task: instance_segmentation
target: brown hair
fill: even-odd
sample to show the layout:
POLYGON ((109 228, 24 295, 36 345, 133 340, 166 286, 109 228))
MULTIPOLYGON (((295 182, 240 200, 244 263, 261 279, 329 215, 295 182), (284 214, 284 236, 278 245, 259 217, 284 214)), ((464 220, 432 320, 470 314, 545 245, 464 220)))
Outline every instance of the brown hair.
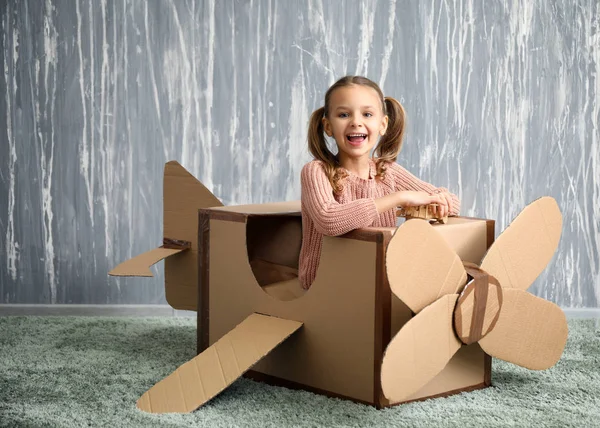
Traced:
POLYGON ((339 193, 342 189, 342 179, 348 175, 340 166, 338 158, 328 149, 324 135, 323 118, 328 116, 329 102, 332 94, 337 88, 355 85, 367 86, 375 90, 381 100, 383 113, 388 116, 388 127, 385 135, 381 137, 379 142, 374 151, 374 157, 377 171, 376 178, 381 180, 385 177, 386 163, 395 161, 401 149, 405 125, 405 111, 401 104, 392 97, 384 97, 382 91, 376 83, 365 77, 359 76, 345 76, 333 84, 326 92, 324 106, 316 110, 312 114, 309 122, 308 135, 309 150, 314 158, 323 162, 330 182, 335 193, 339 193))

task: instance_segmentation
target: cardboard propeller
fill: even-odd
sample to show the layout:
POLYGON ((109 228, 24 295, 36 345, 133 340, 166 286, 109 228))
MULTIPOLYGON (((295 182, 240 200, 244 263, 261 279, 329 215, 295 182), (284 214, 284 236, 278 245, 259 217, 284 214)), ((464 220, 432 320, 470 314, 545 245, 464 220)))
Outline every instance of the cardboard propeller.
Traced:
POLYGON ((530 369, 541 370, 551 367, 560 359, 567 339, 567 323, 563 312, 558 306, 525 291, 545 268, 557 248, 562 228, 562 217, 556 201, 550 197, 543 197, 528 205, 498 238, 486 254, 480 267, 468 263, 464 264, 438 233, 425 221, 416 219, 407 221, 398 228, 388 247, 386 258, 386 268, 391 289, 416 315, 404 325, 388 345, 382 362, 381 377, 383 394, 390 400, 401 401, 426 384, 441 371, 462 345, 478 342, 485 352, 495 357, 530 369))
POLYGON ((197 307, 197 263, 198 209, 224 205, 206 187, 176 161, 171 161, 165 164, 163 184, 163 245, 159 247, 134 257, 120 264, 108 273, 113 276, 133 276, 152 277, 151 266, 164 259, 174 269, 165 269, 165 291, 167 302, 175 309, 196 311, 197 307), (192 273, 185 276, 178 274, 179 272, 192 273))

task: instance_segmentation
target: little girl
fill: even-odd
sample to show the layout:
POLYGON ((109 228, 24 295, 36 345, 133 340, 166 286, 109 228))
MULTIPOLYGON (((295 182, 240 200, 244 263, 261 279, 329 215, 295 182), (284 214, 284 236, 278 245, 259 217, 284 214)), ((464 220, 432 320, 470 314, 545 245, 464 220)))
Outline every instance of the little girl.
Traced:
POLYGON ((304 166, 301 173, 301 201, 303 238, 299 261, 299 279, 302 286, 307 290, 314 280, 318 267, 324 235, 335 236, 363 227, 394 227, 396 223, 395 208, 437 204, 437 215, 458 215, 460 207, 459 199, 444 188, 437 188, 415 177, 395 162, 401 148, 404 131, 405 111, 397 100, 384 96, 378 85, 365 77, 355 76, 345 76, 338 81, 326 91, 324 106, 314 111, 309 122, 308 137, 309 150, 315 159, 304 166), (336 156, 327 147, 324 134, 334 138, 338 149, 336 156), (369 154, 378 141, 372 159, 369 154))

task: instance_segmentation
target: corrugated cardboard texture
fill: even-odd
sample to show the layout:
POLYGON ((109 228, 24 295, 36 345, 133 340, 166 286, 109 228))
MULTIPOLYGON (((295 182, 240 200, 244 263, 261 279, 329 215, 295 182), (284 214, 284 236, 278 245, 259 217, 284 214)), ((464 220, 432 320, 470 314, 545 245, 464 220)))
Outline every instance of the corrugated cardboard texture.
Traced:
POLYGON ((168 303, 175 309, 196 311, 197 305, 197 284, 198 268, 197 263, 198 239, 198 209, 219 206, 223 206, 221 202, 201 183, 178 163, 174 160, 165 164, 163 191, 164 211, 163 222, 164 237, 174 239, 188 241, 192 243, 191 249, 165 260, 165 292, 168 303))
POLYGON ((462 261, 474 263, 478 265, 486 254, 489 246, 494 237, 493 233, 489 242, 486 238, 488 231, 488 224, 486 220, 458 217, 449 217, 447 225, 437 224, 432 224, 433 228, 438 231, 455 253, 459 256, 462 261))
POLYGON ((152 277, 153 275, 149 268, 156 263, 168 257, 183 251, 179 249, 168 249, 159 247, 139 255, 120 264, 108 273, 109 275, 116 276, 129 276, 152 277))
MULTIPOLYGON (((250 311, 254 311, 302 321, 306 324, 302 332, 296 335, 255 366, 254 370, 283 382, 287 381, 372 404, 386 405, 387 400, 374 396, 376 380, 374 374, 380 361, 375 359, 375 310, 386 312, 385 308, 375 308, 376 271, 375 267, 377 242, 363 240, 368 234, 355 233, 356 239, 325 237, 322 258, 317 277, 310 290, 304 293, 295 279, 260 288, 253 276, 248 257, 249 249, 244 246, 247 231, 244 217, 231 216, 230 221, 221 216, 210 220, 209 319, 209 343, 213 342, 226 332, 250 311)), ((486 375, 486 357, 478 344, 461 348, 441 372, 412 396, 409 400, 465 389, 484 386, 486 375)), ((454 245, 461 245, 461 239, 469 239, 478 250, 469 254, 470 260, 480 261, 486 249, 489 235, 485 221, 479 220, 450 219, 450 224, 433 228, 442 236, 451 236, 449 240, 459 240, 454 245)), ((393 333, 411 316, 410 310, 395 297, 391 304, 394 309, 391 320, 393 333)), ((263 231, 269 233, 266 219, 263 231)), ((386 234, 394 229, 385 229, 386 234)))
POLYGON ((279 282, 272 283, 263 287, 264 291, 278 300, 287 301, 302 297, 306 292, 306 290, 302 288, 299 281, 296 278, 288 280, 279 282))
POLYGON ((565 346, 568 334, 568 329, 565 315, 558 306, 550 302, 518 289, 503 289, 503 302, 498 321, 490 333, 479 341, 482 348, 492 356, 514 363, 526 368, 537 370, 541 370, 551 367, 559 360, 565 346))
MULTIPOLYGON (((489 359, 478 344, 473 344, 461 348, 439 374, 421 389, 403 401, 410 401, 443 394, 452 391, 458 391, 483 385, 486 381, 485 377, 486 369, 486 359, 489 359)), ((450 217, 447 225, 435 224, 431 226, 461 258, 462 261, 477 263, 481 261, 493 239, 493 224, 488 231, 488 221, 477 219, 450 217)), ((412 316, 409 308, 393 294, 392 296, 391 331, 392 338, 412 316)), ((397 400, 388 404, 398 404, 397 400)))
MULTIPOLYGON (((266 293, 256 282, 249 264, 246 243, 246 223, 211 219, 210 226, 209 317, 209 342, 213 343, 225 334, 252 311, 304 322, 304 328, 255 366, 253 370, 285 380, 298 383, 369 403, 374 403, 374 346, 376 243, 351 239, 324 237, 321 260, 316 278, 311 287, 301 298, 289 301, 281 301, 266 293)), ((293 283, 290 289, 299 289, 293 283)))
MULTIPOLYGON (((429 397, 442 396, 463 391, 481 388, 490 385, 486 381, 486 373, 490 374, 491 366, 491 358, 485 354, 479 345, 476 343, 468 346, 462 346, 451 359, 440 373, 424 386, 415 393, 406 398, 402 402, 417 400, 429 397)), ((394 401, 392 404, 399 403, 394 401)))
POLYGON ((560 308, 552 303, 524 292, 545 268, 555 252, 560 238, 562 226, 562 216, 555 200, 550 197, 542 197, 527 206, 501 234, 484 258, 481 268, 497 279, 502 287, 503 301, 498 322, 488 335, 479 341, 482 348, 492 355, 530 369, 545 369, 555 364, 561 356, 568 335, 566 319, 560 308))
POLYGON ((300 214, 301 210, 301 200, 296 201, 278 202, 272 203, 229 206, 225 206, 215 209, 219 211, 232 212, 249 215, 256 214, 282 214, 286 213, 293 214, 300 214))
POLYGON ((415 207, 407 207, 401 208, 396 212, 397 216, 408 218, 406 219, 415 218, 429 220, 434 220, 438 221, 443 224, 447 223, 449 216, 440 217, 434 213, 434 208, 438 204, 432 204, 430 205, 415 207))
POLYGON ((456 306, 454 323, 456 333, 463 343, 472 343, 479 340, 488 333, 495 325, 499 316, 500 307, 502 302, 502 291, 500 286, 486 281, 484 284, 478 286, 480 291, 485 287, 485 296, 481 292, 477 295, 474 282, 469 283, 462 292, 456 306), (473 325, 473 321, 480 322, 480 329, 473 325))
POLYGON ((252 314, 210 347, 193 359, 185 363, 142 395, 136 404, 139 409, 150 413, 191 412, 221 392, 274 348, 302 326, 302 323, 258 314, 252 314))
POLYGON ((449 246, 436 230, 425 220, 417 219, 410 219, 400 226, 389 243, 386 258, 386 266, 389 283, 394 294, 410 307, 413 312, 418 312, 441 296, 456 293, 466 282, 467 277, 460 258, 449 246), (412 243, 408 247, 405 243, 412 243))
POLYGON ((444 368, 451 358, 460 348, 462 344, 456 337, 453 328, 453 313, 458 295, 454 294, 441 297, 425 308, 407 323, 392 340, 386 350, 383 360, 381 374, 383 394, 391 401, 398 402, 406 399, 423 387, 444 368))
POLYGON ((550 197, 543 197, 528 205, 499 236, 481 264, 481 268, 497 279, 503 288, 514 288, 526 290, 546 267, 553 255, 558 245, 562 228, 562 217, 556 201, 550 197))
POLYGON ((260 260, 274 264, 298 269, 298 257, 300 250, 302 239, 302 221, 300 215, 288 216, 252 216, 247 219, 247 234, 246 238, 249 257, 250 261, 260 260))

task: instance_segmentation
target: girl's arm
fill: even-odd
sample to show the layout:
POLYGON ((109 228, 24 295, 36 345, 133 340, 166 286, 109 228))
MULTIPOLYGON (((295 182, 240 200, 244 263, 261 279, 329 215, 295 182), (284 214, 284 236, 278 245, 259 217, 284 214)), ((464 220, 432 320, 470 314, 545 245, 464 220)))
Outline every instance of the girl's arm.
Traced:
POLYGON ((301 173, 302 208, 312 220, 318 232, 330 236, 338 236, 356 229, 370 226, 378 216, 378 211, 373 198, 365 198, 342 204, 338 203, 334 198, 332 188, 324 169, 320 163, 313 161, 304 166, 301 173))
POLYGON ((389 164, 386 173, 391 174, 394 180, 396 187, 395 191, 416 191, 425 192, 429 195, 439 195, 443 197, 448 201, 449 209, 449 215, 458 215, 460 211, 460 201, 457 195, 450 193, 445 187, 436 187, 431 184, 421 180, 396 163, 394 162, 389 164))

